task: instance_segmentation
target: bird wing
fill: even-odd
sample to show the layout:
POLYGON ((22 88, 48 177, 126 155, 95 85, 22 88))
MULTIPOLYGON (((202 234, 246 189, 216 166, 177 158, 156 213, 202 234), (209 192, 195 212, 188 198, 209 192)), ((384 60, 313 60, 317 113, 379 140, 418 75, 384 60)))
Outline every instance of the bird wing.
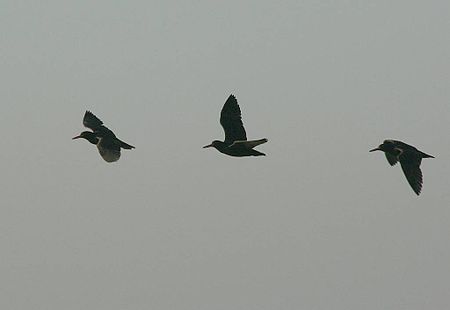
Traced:
POLYGON ((230 147, 237 146, 242 146, 246 148, 251 149, 259 145, 267 142, 268 141, 266 138, 262 138, 264 139, 245 141, 234 141, 230 146, 230 147))
POLYGON ((109 162, 113 162, 118 161, 121 155, 121 149, 120 144, 116 141, 118 140, 107 137, 103 137, 97 145, 100 154, 105 161, 109 162))
POLYGON ((395 156, 386 152, 385 151, 385 155, 387 159, 387 160, 391 166, 393 166, 398 162, 398 158, 395 156))
POLYGON ((103 123, 100 119, 95 116, 92 112, 88 111, 86 111, 83 120, 83 125, 88 128, 94 131, 101 127, 102 127, 103 123))
POLYGON ((422 172, 420 168, 421 161, 421 157, 416 153, 408 150, 404 150, 399 157, 400 164, 408 182, 412 188, 414 192, 418 195, 420 194, 422 188, 423 180, 422 172))
POLYGON ((225 144, 231 144, 237 140, 247 140, 245 128, 244 128, 241 116, 241 111, 237 101, 234 95, 230 95, 223 107, 221 112, 220 121, 225 133, 225 144))

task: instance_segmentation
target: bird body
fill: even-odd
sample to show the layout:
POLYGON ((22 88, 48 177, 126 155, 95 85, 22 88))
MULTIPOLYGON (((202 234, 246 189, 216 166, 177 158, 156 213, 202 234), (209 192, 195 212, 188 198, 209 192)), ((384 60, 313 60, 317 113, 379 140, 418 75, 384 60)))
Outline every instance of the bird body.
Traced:
POLYGON ((397 140, 385 140, 380 146, 369 151, 371 152, 379 150, 384 152, 387 160, 392 167, 399 161, 408 182, 416 194, 419 195, 422 189, 423 179, 422 172, 420 168, 422 158, 434 158, 434 156, 425 153, 412 146, 397 140))
POLYGON ((204 148, 212 147, 216 148, 219 152, 235 157, 258 156, 265 156, 265 154, 254 149, 254 147, 267 142, 267 139, 251 140, 247 140, 246 132, 242 121, 240 108, 234 95, 230 95, 223 107, 221 112, 220 121, 225 133, 225 140, 223 141, 214 140, 211 144, 204 146, 204 148))
POLYGON ((112 131, 102 124, 104 123, 99 119, 92 113, 87 110, 83 119, 83 125, 93 131, 86 131, 82 132, 79 136, 74 137, 73 139, 83 138, 87 140, 91 143, 96 145, 101 156, 107 162, 114 162, 120 159, 121 153, 121 148, 126 149, 133 149, 134 147, 118 139, 112 131))
POLYGON ((220 152, 232 156, 236 157, 255 156, 264 156, 266 155, 252 148, 269 140, 265 139, 259 139, 261 140, 241 141, 236 141, 232 143, 234 144, 229 145, 224 142, 216 140, 212 142, 212 144, 203 148, 212 147, 216 148, 220 152))

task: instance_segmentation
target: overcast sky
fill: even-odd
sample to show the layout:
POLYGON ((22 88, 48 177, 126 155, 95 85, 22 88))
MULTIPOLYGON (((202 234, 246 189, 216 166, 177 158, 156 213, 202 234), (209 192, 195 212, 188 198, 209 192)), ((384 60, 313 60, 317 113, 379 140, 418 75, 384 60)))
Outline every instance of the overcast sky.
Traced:
POLYGON ((31 1, 1 0, 0 5, 0 129, 2 133, 0 217, 0 308, 9 310, 90 309, 232 310, 315 309, 450 309, 450 197, 448 177, 450 173, 450 1, 371 1, 355 0, 235 1, 31 1), (267 157, 233 158, 202 146, 224 136, 218 120, 223 103, 232 92, 238 99, 249 139, 269 138, 269 142, 258 147, 267 157), (418 198, 407 183, 399 166, 390 167, 382 153, 367 153, 387 138, 399 139, 437 157, 423 160, 424 188, 418 198), (120 161, 110 164, 103 161, 94 146, 83 140, 70 140, 84 130, 81 117, 88 108, 123 140, 137 147, 123 152, 120 161))

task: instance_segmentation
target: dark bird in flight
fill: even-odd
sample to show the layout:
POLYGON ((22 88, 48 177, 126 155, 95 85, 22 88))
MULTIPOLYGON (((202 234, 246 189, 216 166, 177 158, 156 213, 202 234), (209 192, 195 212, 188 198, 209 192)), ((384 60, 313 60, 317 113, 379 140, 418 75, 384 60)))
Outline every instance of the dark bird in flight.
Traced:
POLYGON ((247 140, 246 131, 245 131, 241 117, 241 111, 237 101, 234 95, 230 95, 224 105, 221 112, 220 121, 225 133, 225 141, 214 140, 211 144, 205 146, 202 148, 214 147, 220 152, 228 155, 237 157, 252 156, 265 156, 265 154, 258 151, 253 148, 268 141, 266 138, 257 140, 247 140))
POLYGON ((380 145, 368 152, 371 152, 379 150, 384 152, 388 162, 392 167, 399 161, 408 182, 416 194, 419 195, 422 189, 423 179, 422 173, 420 166, 422 158, 433 158, 435 157, 420 151, 412 146, 397 140, 386 140, 380 145))
POLYGON ((105 126, 104 126, 102 121, 89 111, 86 111, 83 120, 83 125, 93 131, 84 131, 79 135, 71 139, 83 138, 87 140, 91 143, 96 145, 98 149, 100 154, 105 161, 110 162, 114 162, 120 159, 121 153, 121 148, 126 149, 131 149, 136 148, 118 139, 112 131, 105 126))

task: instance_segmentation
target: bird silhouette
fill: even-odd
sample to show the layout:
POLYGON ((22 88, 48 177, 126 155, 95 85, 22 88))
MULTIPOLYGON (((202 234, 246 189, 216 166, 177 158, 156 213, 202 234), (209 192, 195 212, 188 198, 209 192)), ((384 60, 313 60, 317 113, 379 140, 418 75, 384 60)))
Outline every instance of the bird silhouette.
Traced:
POLYGON ((266 156, 253 148, 268 141, 266 138, 257 140, 247 140, 246 132, 242 121, 240 108, 234 95, 230 95, 224 105, 221 112, 220 121, 225 133, 225 140, 223 141, 214 140, 211 144, 204 146, 203 148, 213 147, 220 152, 234 157, 255 156, 266 156))
POLYGON ((75 139, 82 138, 87 140, 91 143, 96 145, 101 156, 107 162, 114 162, 120 159, 121 153, 121 148, 126 149, 131 149, 136 148, 124 142, 117 138, 113 132, 105 126, 104 126, 102 121, 98 118, 90 111, 86 111, 83 120, 83 125, 93 131, 84 131, 79 135, 71 139, 75 139))
POLYGON ((380 145, 368 152, 371 152, 379 150, 384 152, 388 162, 392 167, 399 161, 408 182, 416 194, 419 195, 422 189, 423 179, 422 173, 420 166, 422 158, 433 158, 435 157, 420 151, 414 147, 398 140, 386 140, 380 145))

